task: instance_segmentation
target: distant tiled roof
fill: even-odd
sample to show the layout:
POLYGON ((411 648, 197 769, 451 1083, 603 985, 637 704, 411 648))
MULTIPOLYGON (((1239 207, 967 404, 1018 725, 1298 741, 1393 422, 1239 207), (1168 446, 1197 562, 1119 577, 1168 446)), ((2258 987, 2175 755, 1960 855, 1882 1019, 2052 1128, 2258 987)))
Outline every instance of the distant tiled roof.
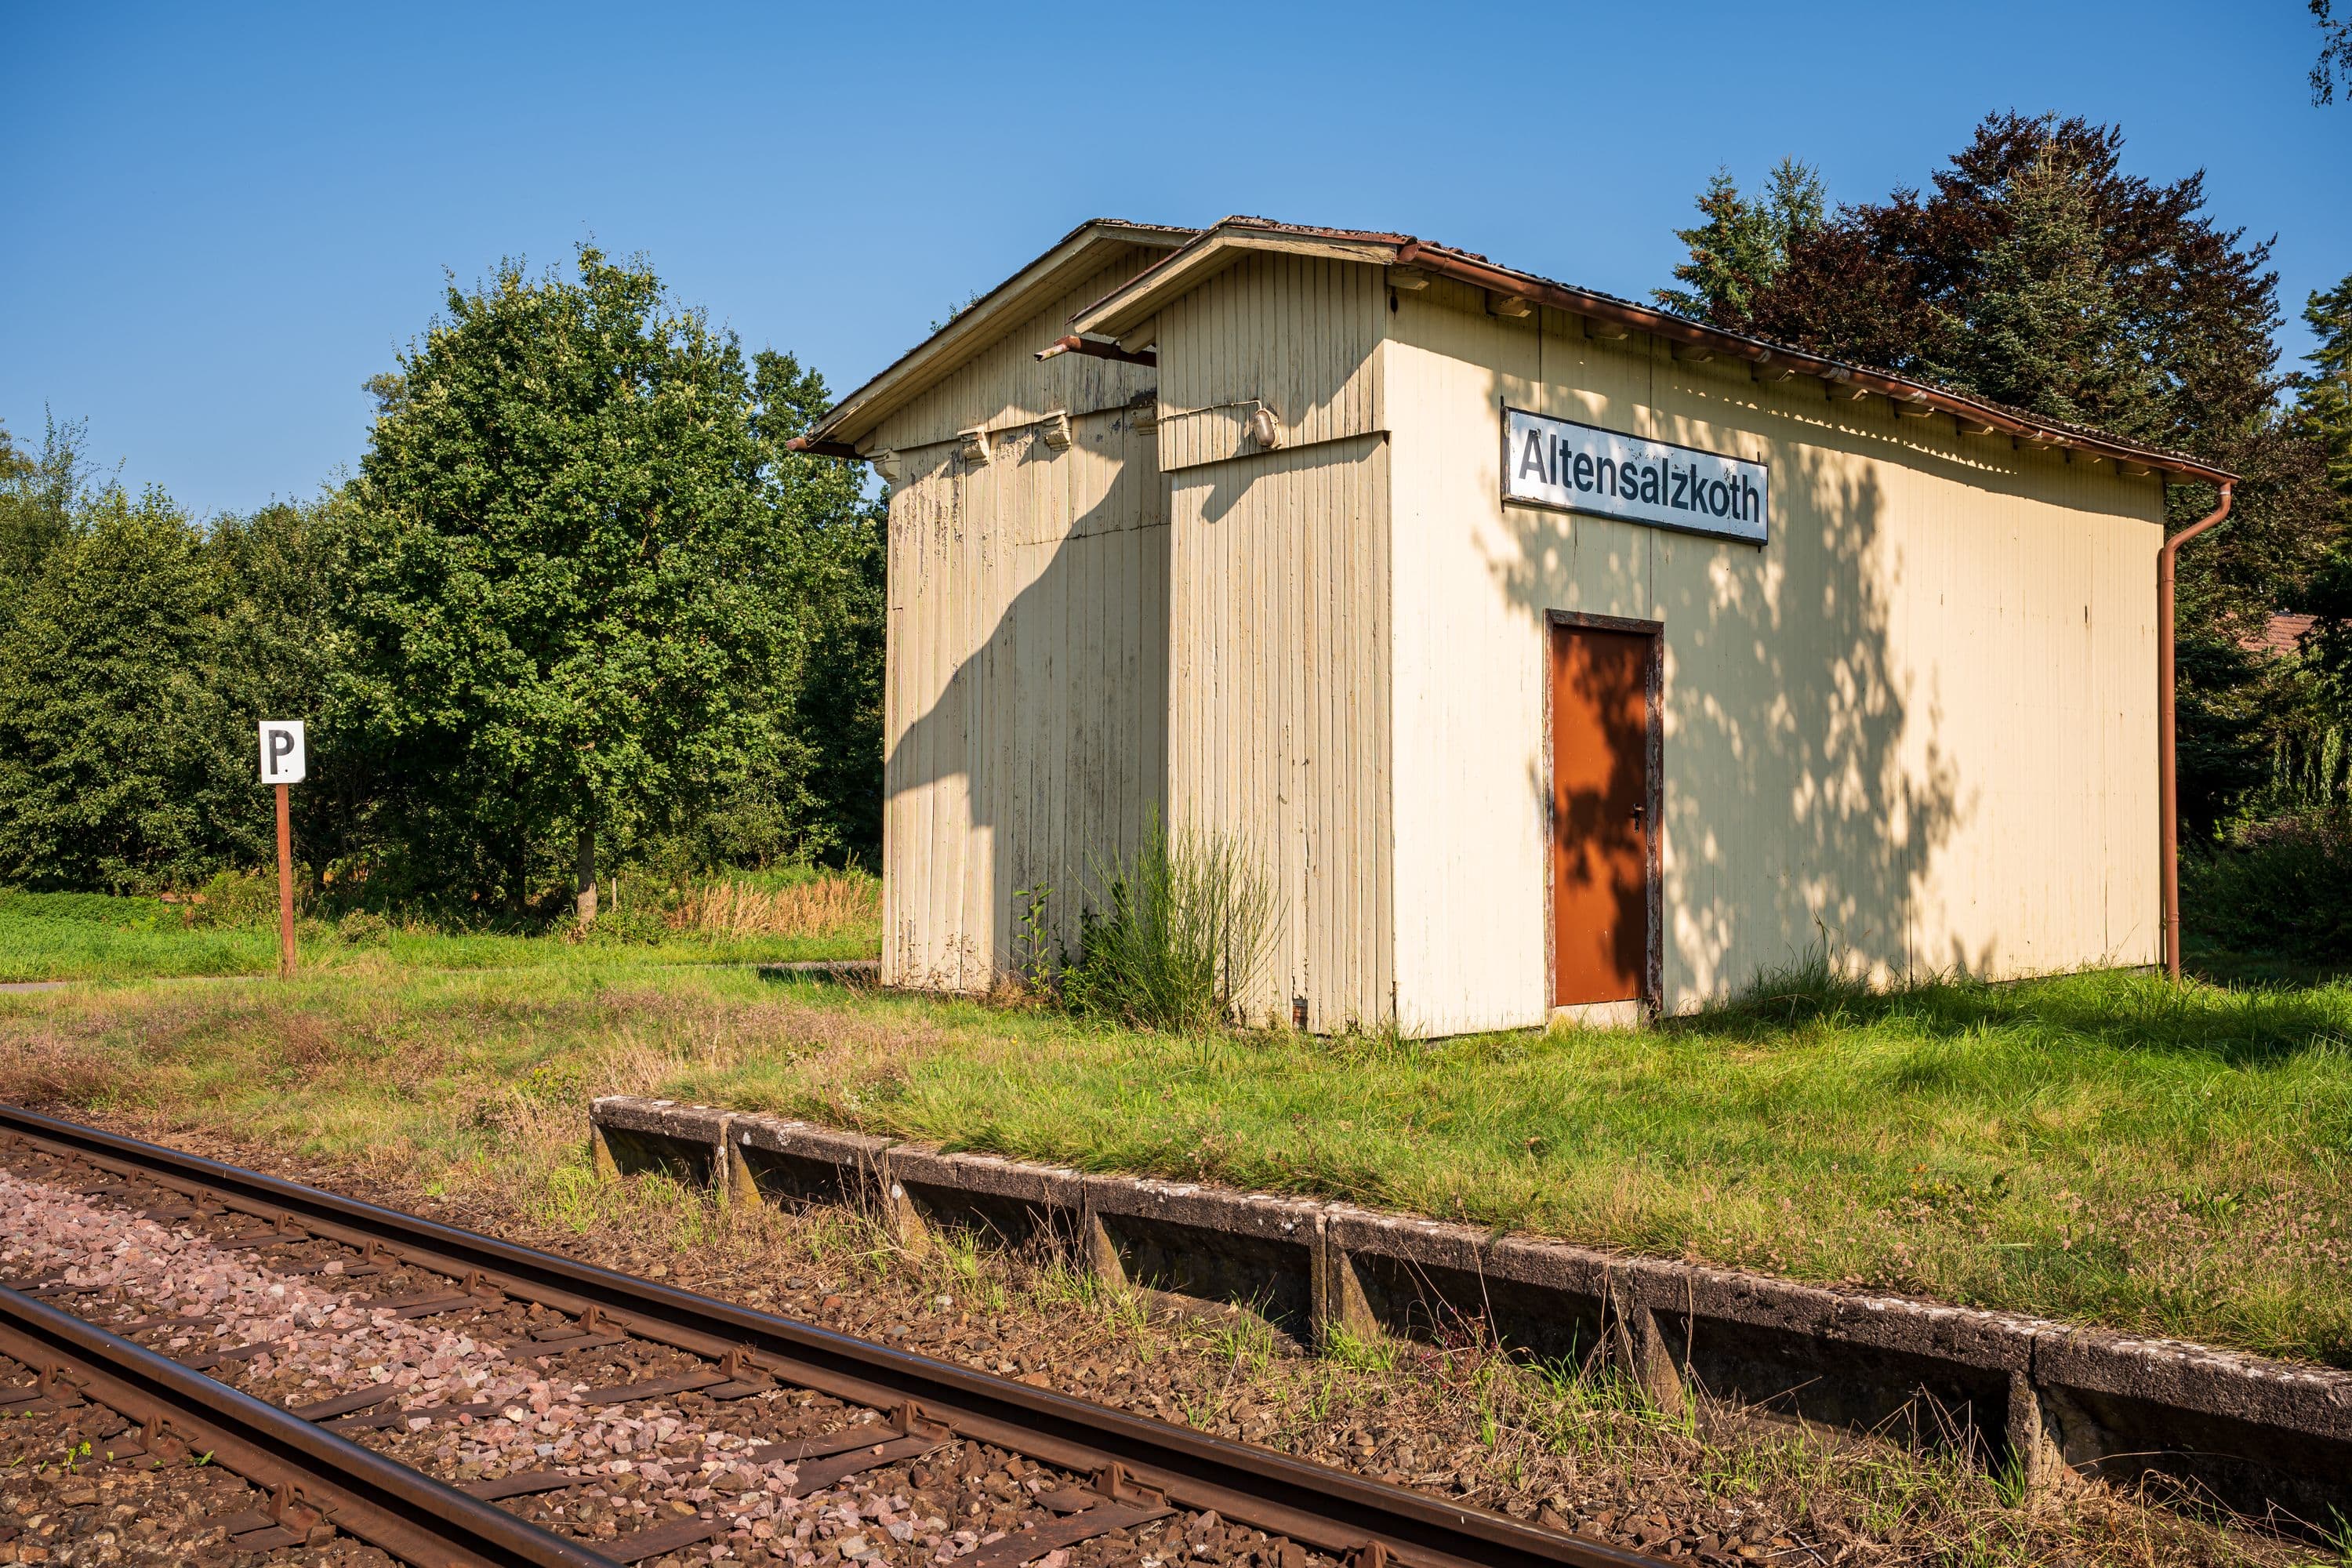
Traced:
POLYGON ((2317 619, 2314 615, 2274 613, 2269 616, 2262 628, 2241 640, 2247 650, 2267 658, 2285 658, 2300 653, 2303 637, 2317 619))

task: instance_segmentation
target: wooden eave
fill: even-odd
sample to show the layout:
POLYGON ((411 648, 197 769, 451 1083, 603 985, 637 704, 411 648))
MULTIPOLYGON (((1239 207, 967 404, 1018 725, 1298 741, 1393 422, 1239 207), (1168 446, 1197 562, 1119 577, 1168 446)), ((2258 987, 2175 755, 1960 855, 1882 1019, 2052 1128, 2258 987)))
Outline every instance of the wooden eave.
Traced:
POLYGON ((1444 277, 1485 290, 1491 300, 1546 308, 1663 339, 1695 359, 1723 357, 1779 374, 1816 377, 1832 385, 1885 396, 1907 412, 1933 411, 1951 416, 1967 432, 2007 434, 2030 445, 2077 451, 2126 467, 2162 472, 2179 481, 2222 484, 2235 476, 2185 455, 2139 445, 2098 431, 2049 420, 1964 394, 1816 354, 1497 265, 1482 257, 1402 235, 1290 226, 1255 217, 1229 217, 1193 237, 1164 258, 1071 319, 1074 332, 1139 347, 1160 308, 1255 250, 1319 256, 1444 277))
POLYGON ((1072 319, 1073 330, 1082 335, 1126 341, 1153 318, 1162 303, 1201 286, 1250 253, 1272 252, 1384 266, 1392 262, 1397 249, 1409 237, 1276 226, 1259 219, 1228 218, 1188 241, 1177 250, 1072 319))
POLYGON ((956 316, 951 321, 835 404, 805 436, 806 442, 856 446, 886 417, 939 383, 1051 299, 1100 267, 1118 247, 1178 248, 1197 230, 1098 218, 1079 226, 1057 244, 956 316))

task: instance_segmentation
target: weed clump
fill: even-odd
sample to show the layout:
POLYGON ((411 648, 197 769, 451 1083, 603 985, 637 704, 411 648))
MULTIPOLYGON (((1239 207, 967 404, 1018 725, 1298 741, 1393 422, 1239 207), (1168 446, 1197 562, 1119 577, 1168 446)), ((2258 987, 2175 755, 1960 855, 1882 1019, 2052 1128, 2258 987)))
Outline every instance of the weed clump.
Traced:
MULTIPOLYGON (((194 928, 224 930, 254 929, 275 925, 278 912, 278 891, 275 870, 247 869, 217 871, 185 907, 185 923, 194 928)), ((296 878, 298 908, 307 903, 306 879, 296 878)))
POLYGON ((1237 999, 1247 994, 1270 954, 1279 910, 1274 889, 1244 840, 1186 829, 1171 835, 1154 816, 1134 853, 1122 862, 1095 867, 1094 880, 1105 889, 1105 907, 1081 909, 1079 952, 1058 974, 1058 994, 1066 1006, 1082 1016, 1170 1033, 1206 1033, 1234 1022, 1237 999))
POLYGON ((355 909, 343 915, 335 926, 337 938, 347 946, 381 946, 389 943, 392 932, 391 923, 382 914, 362 909, 355 909))
POLYGON ((0 1100, 33 1108, 53 1107, 85 1108, 109 1103, 121 1086, 118 1074, 108 1058, 90 1049, 88 1041, 77 1040, 43 1029, 10 1041, 8 1050, 0 1053, 0 1100))

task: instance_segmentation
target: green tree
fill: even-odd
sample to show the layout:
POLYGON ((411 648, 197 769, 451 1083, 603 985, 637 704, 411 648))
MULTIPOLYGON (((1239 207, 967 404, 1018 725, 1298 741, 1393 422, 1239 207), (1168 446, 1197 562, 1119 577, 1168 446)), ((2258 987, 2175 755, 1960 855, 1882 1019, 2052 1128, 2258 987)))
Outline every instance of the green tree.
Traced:
MULTIPOLYGON (((338 642, 332 617, 333 587, 343 563, 346 508, 332 494, 310 502, 272 502, 249 515, 217 518, 207 531, 206 551, 227 583, 215 656, 220 695, 238 729, 237 744, 250 750, 252 723, 265 718, 298 718, 310 726, 307 781, 291 794, 297 854, 317 868, 364 848, 372 830, 374 781, 366 773, 367 749, 339 731, 328 706, 338 642)), ((254 773, 254 758, 239 753, 237 766, 240 789, 254 773)))
POLYGON ((772 510, 778 539, 799 563, 791 589, 801 635, 790 641, 755 698, 761 720, 772 726, 770 761, 706 803, 693 817, 640 847, 645 859, 671 873, 793 858, 872 863, 879 855, 885 538, 882 509, 865 495, 857 469, 789 451, 785 444, 809 428, 832 402, 822 378, 789 353, 763 350, 752 357, 753 432, 761 447, 764 505, 772 510))
POLYGON ((533 850, 559 841, 572 852, 581 920, 595 918, 596 849, 668 825, 774 761, 780 731, 765 693, 801 635, 793 609, 802 564, 780 510, 767 502, 756 403, 736 341, 670 302, 650 268, 581 247, 574 275, 530 278, 510 262, 472 292, 449 287, 446 315, 374 384, 381 408, 349 500, 355 516, 348 565, 337 575, 339 729, 368 738, 394 821, 441 876, 478 888, 502 879, 518 905, 526 896, 533 850))
MULTIPOLYGON (((268 859, 273 837, 267 796, 255 779, 254 723, 259 717, 315 715, 328 647, 322 587, 330 574, 326 506, 274 505, 252 516, 198 524, 157 489, 132 500, 117 483, 95 483, 85 458, 85 426, 50 421, 38 454, 18 452, 0 430, 0 879, 49 888, 129 889, 200 882, 215 870, 268 859)), ((302 847, 313 858, 359 816, 333 805, 317 781, 296 795, 302 847)))
POLYGON ((829 858, 878 862, 880 846, 887 518, 883 508, 862 493, 862 474, 851 466, 789 452, 783 444, 807 431, 832 404, 822 377, 789 354, 767 351, 754 356, 754 379, 761 411, 757 423, 773 489, 772 504, 794 531, 804 568, 801 581, 809 635, 800 646, 800 662, 788 677, 790 751, 802 763, 788 822, 799 850, 829 858))
POLYGON ((11 621, 17 596, 40 575, 52 552, 67 541, 72 531, 72 510, 91 488, 84 450, 87 432, 81 424, 61 425, 53 418, 47 420, 40 452, 31 455, 17 447, 0 424, 0 630, 11 621))
POLYGON ((2339 19, 2333 15, 2332 0, 2308 0, 2309 9, 2322 34, 2322 48, 2309 77, 2314 104, 2326 105, 2333 102, 2339 80, 2352 89, 2352 15, 2339 19))
POLYGON ((252 772, 249 718, 232 710, 221 677, 222 628, 233 585, 209 550, 205 533, 158 490, 134 500, 114 486, 77 500, 64 531, 21 588, 10 624, 0 634, 0 879, 37 887, 115 889, 196 882, 231 859, 260 858, 268 831, 252 772))
POLYGON ((2153 324, 2123 306, 2109 275, 2089 172, 2053 145, 2009 179, 1998 194, 1998 237, 1980 258, 1981 282, 1966 296, 1936 301, 1939 329, 1930 339, 1937 359, 1922 366, 1936 379, 1972 389, 1989 398, 2045 417, 2146 437, 2163 404, 2148 336, 2153 324))
POLYGON ((2319 342, 2308 358, 2314 369, 2300 379, 2294 416, 2301 429, 2319 444, 2324 452, 2328 483, 2339 496, 2352 497, 2352 276, 2348 276, 2330 289, 2311 294, 2303 316, 2319 342))
POLYGON ((1742 196, 1728 169, 1719 169, 1697 201, 1703 223, 1676 233, 1688 248, 1689 260, 1675 268, 1675 277, 1689 288, 1656 290, 1657 302, 1684 315, 1735 329, 1747 326, 1755 295, 1770 284, 1786 264, 1792 241, 1822 226, 1824 190, 1814 168, 1786 156, 1771 170, 1763 196, 1751 201, 1742 196))
POLYGON ((2352 275, 2331 289, 2310 295, 2304 315, 2319 342, 2308 357, 2313 369, 2300 379, 2294 413, 2295 426, 2321 455, 2329 504, 2334 515, 2336 546, 2315 581, 2306 606, 2320 618, 2314 639, 2316 660, 2328 684, 2326 692, 2339 744, 2352 740, 2352 275))

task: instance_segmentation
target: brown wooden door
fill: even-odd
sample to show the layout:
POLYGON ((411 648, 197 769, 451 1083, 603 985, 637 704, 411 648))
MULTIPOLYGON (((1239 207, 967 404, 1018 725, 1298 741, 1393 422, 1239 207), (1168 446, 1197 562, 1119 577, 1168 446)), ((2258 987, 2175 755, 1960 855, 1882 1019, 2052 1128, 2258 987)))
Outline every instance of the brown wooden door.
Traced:
POLYGON ((1643 633, 1553 626, 1550 650, 1551 784, 1555 1005, 1567 1005, 1641 998, 1648 957, 1650 805, 1648 669, 1653 638, 1643 633))

